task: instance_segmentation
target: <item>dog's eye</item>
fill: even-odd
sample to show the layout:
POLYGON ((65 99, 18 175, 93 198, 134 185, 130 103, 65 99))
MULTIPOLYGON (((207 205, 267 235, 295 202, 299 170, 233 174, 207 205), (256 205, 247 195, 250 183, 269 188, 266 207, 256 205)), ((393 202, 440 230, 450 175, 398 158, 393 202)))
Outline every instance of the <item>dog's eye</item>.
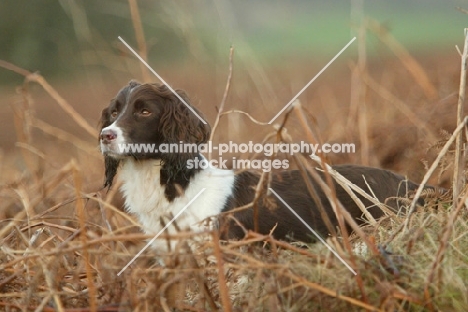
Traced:
POLYGON ((146 109, 142 109, 140 112, 140 115, 144 116, 148 116, 152 114, 151 113, 150 111, 146 109))
POLYGON ((118 114, 118 111, 117 110, 113 110, 111 113, 111 117, 114 118, 116 118, 118 114))

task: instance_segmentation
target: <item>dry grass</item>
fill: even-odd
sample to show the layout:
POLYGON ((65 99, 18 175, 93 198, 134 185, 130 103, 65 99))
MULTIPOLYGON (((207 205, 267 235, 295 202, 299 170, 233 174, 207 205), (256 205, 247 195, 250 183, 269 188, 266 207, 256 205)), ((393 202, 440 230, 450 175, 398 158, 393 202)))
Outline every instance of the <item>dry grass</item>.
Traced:
MULTIPOLYGON (((454 206, 451 198, 437 194, 422 194, 430 199, 425 207, 417 207, 411 217, 392 214, 362 228, 355 228, 355 233, 327 240, 357 273, 356 277, 322 245, 290 244, 251 232, 244 240, 236 242, 220 242, 216 232, 201 233, 210 240, 194 240, 194 234, 181 232, 174 237, 180 241, 178 248, 169 255, 157 255, 149 249, 121 275, 116 275, 132 257, 144 246, 147 236, 140 234, 138 224, 121 210, 121 202, 115 188, 108 193, 100 190, 101 170, 100 157, 95 145, 96 130, 42 77, 3 62, 0 65, 25 76, 25 83, 19 90, 18 101, 13 107, 19 152, 12 156, 22 159, 24 171, 1 169, 4 174, 0 192, 0 310, 13 311, 320 311, 468 311, 468 219, 466 186, 460 193, 460 200, 454 206), (30 82, 37 82, 83 130, 93 138, 81 138, 37 118, 31 108, 30 82), (52 148, 32 138, 33 129, 38 129, 57 140, 72 140, 73 151, 52 148), (184 288, 181 299, 174 303, 171 299, 175 284, 184 288), (72 160, 57 162, 53 157, 60 154, 72 160), (154 260, 163 259, 165 264, 154 260)), ((369 24, 393 50, 410 75, 401 74, 406 85, 413 82, 420 88, 418 95, 403 98, 402 86, 391 77, 397 73, 387 70, 378 83, 363 61, 354 77, 366 94, 367 108, 347 117, 342 106, 329 95, 335 93, 324 87, 320 92, 323 112, 294 111, 298 114, 287 114, 281 126, 272 132, 272 139, 286 134, 294 139, 365 142, 366 154, 341 161, 359 162, 363 160, 373 165, 380 164, 397 169, 413 168, 423 154, 429 160, 438 159, 439 176, 453 163, 453 150, 440 148, 450 139, 450 134, 437 143, 439 128, 456 129, 455 114, 450 122, 443 118, 430 122, 436 116, 440 116, 444 101, 437 96, 445 86, 433 84, 421 65, 390 37, 374 24, 369 24), (431 155, 422 150, 403 161, 401 156, 411 143, 420 149, 422 136, 432 145, 431 155), (333 121, 337 124, 360 124, 358 130, 327 126, 333 121), (414 136, 407 137, 404 131, 413 131, 414 136), (373 102, 382 102, 382 106, 372 107, 373 102), (434 103, 433 109, 426 108, 427 103, 434 103), (324 123, 318 126, 317 119, 324 123)), ((228 118, 234 115, 233 110, 224 109, 231 84, 236 85, 231 61, 228 81, 215 123, 219 131, 213 136, 216 142, 228 138, 224 131, 228 118)), ((140 21, 134 22, 140 48, 145 46, 140 21)), ((252 139, 244 134, 255 132, 261 121, 235 134, 252 139)), ((299 157, 296 165, 306 171, 308 166, 299 157)), ((129 1, 133 6, 133 16, 138 16, 134 1, 129 1)), ((403 204, 411 206, 410 199, 403 204)))
MULTIPOLYGON (((10 186, 10 191, 16 193, 25 208, 12 220, 4 220, 1 233, 0 273, 1 303, 5 310, 68 311, 93 311, 93 304, 97 311, 158 311, 165 309, 204 311, 209 310, 246 310, 250 311, 357 310, 411 311, 442 310, 464 311, 468 305, 467 291, 468 265, 468 227, 466 211, 451 209, 450 199, 441 199, 416 213, 411 222, 410 231, 396 238, 384 249, 379 242, 386 241, 391 233, 405 221, 404 217, 390 216, 380 222, 380 226, 368 226, 363 229, 379 253, 352 255, 343 250, 342 241, 328 240, 344 258, 352 264, 363 284, 358 286, 357 278, 321 245, 297 246, 275 240, 271 237, 250 233, 244 241, 219 244, 215 233, 207 233, 214 238, 191 248, 192 252, 174 253, 167 260, 165 265, 155 264, 156 255, 150 250, 119 277, 117 273, 143 245, 144 235, 135 233, 135 229, 121 212, 112 208, 95 193, 80 196, 81 203, 85 203, 86 209, 70 195, 68 200, 60 203, 50 202, 50 197, 42 198, 43 204, 33 207, 27 204, 37 201, 24 190, 25 182, 20 185, 10 186), (166 298, 172 284, 183 283, 186 288, 185 300, 169 308, 166 298), (434 257, 440 252, 445 241, 444 258, 434 257), (46 211, 37 214, 37 206, 48 207, 46 211), (451 234, 444 235, 450 228, 451 234)), ((62 169, 69 177, 78 174, 72 162, 69 167, 62 169)), ((181 246, 194 236, 190 233, 180 233, 181 246)), ((60 193, 60 183, 55 183, 48 194, 60 193)), ((362 240, 356 236, 351 242, 359 247, 362 240)), ((72 193, 74 184, 70 182, 68 192, 72 193)))
MULTIPOLYGON (((91 160, 78 162, 72 160, 59 169, 47 169, 48 158, 29 139, 28 129, 38 124, 28 109, 16 112, 18 136, 28 170, 18 178, 11 180, 2 187, 2 211, 6 214, 1 224, 0 285, 0 303, 3 309, 11 311, 29 310, 42 311, 104 311, 191 310, 195 311, 218 310, 279 311, 324 310, 375 310, 394 311, 453 310, 464 311, 468 305, 467 290, 468 268, 468 226, 465 200, 460 201, 459 209, 452 209, 451 199, 442 198, 414 213, 407 231, 388 242, 389 238, 405 223, 406 217, 391 215, 377 224, 363 228, 368 246, 367 251, 352 255, 346 246, 354 246, 354 252, 362 249, 362 237, 357 237, 328 241, 359 274, 355 276, 345 267, 322 245, 296 246, 252 233, 240 242, 220 243, 215 233, 206 233, 214 238, 188 250, 183 246, 194 234, 179 234, 182 253, 169 255, 164 266, 154 262, 156 255, 149 251, 119 277, 117 273, 142 247, 146 237, 138 232, 135 222, 113 205, 115 189, 108 194, 100 192, 83 193, 83 175, 87 166, 97 167, 90 143, 86 146, 75 145, 81 152, 89 155, 91 160), (167 299, 171 286, 182 283, 186 287, 185 298, 174 307, 167 299)), ((22 87, 23 109, 28 107, 28 96, 22 87)), ((60 137, 62 132, 50 127, 50 134, 60 137)), ((307 120, 306 116, 300 112, 301 120, 307 120)))

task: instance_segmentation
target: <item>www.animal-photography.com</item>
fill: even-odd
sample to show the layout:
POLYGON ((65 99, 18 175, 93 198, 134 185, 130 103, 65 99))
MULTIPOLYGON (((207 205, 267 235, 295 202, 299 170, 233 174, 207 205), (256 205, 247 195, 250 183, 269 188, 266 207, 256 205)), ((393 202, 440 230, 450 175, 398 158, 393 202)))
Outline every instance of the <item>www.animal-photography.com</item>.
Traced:
POLYGON ((468 7, 464 0, 388 1, 382 0, 310 1, 191 1, 119 0, 111 1, 55 0, 45 1, 7 0, 0 2, 0 92, 0 292, 0 311, 468 311, 468 228, 466 79, 468 66, 468 7))

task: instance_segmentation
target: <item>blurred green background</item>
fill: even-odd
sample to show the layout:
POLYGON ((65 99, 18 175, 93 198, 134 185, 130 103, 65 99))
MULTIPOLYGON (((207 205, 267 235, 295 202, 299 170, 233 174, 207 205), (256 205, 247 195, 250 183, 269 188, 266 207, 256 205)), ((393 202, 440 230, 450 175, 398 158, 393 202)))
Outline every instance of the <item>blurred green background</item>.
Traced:
MULTIPOLYGON (((354 34, 352 15, 359 12, 359 4, 363 3, 363 13, 383 23, 400 42, 413 53, 432 53, 442 50, 454 50, 454 44, 463 45, 463 28, 468 27, 468 16, 459 11, 455 7, 468 8, 467 0, 361 0, 347 1, 331 0, 283 1, 249 0, 231 1, 171 1, 139 0, 138 4, 147 42, 150 63, 157 68, 193 62, 207 65, 219 62, 225 63, 230 45, 234 45, 239 58, 253 58, 265 67, 287 58, 330 58, 346 44, 354 34)), ((116 39, 120 35, 130 44, 136 48, 135 36, 127 0, 102 1, 62 0, 0 0, 0 59, 7 61, 32 71, 38 71, 49 79, 78 78, 93 72, 106 71, 116 72, 124 70, 113 57, 127 53, 116 39)), ((0 84, 18 84, 24 78, 0 68, 0 84)), ((368 52, 371 56, 380 54, 380 43, 368 35, 368 52)))

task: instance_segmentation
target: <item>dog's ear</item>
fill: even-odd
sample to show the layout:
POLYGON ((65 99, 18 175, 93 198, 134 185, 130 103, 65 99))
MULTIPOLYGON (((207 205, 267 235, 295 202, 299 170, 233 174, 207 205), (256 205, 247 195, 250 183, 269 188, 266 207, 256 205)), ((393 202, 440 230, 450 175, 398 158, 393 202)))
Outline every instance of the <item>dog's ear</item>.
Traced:
MULTIPOLYGON (((209 140, 211 129, 208 123, 204 124, 186 105, 165 86, 158 86, 158 92, 163 100, 161 104, 161 113, 158 130, 164 143, 169 144, 174 143, 178 144, 182 141, 182 143, 199 145, 205 143, 209 140)), ((166 197, 171 200, 180 195, 179 189, 185 189, 194 172, 187 168, 188 160, 192 160, 200 156, 196 150, 190 152, 168 153, 161 154, 161 159, 163 166, 161 169, 161 183, 166 186, 165 193, 166 197)), ((186 104, 191 105, 187 96, 183 91, 177 90, 177 94, 184 100, 186 104)), ((191 106, 190 106, 199 116, 203 116, 200 112, 191 106)))
MULTIPOLYGON (((120 161, 108 156, 104 156, 105 174, 104 188, 108 187, 109 188, 112 186, 115 175, 116 175, 119 164, 120 161)), ((110 125, 111 123, 110 119, 110 115, 108 107, 104 109, 103 110, 101 114, 100 127, 100 131, 101 133, 102 129, 110 125)))
MULTIPOLYGON (((107 107, 103 109, 101 113, 101 118, 99 122, 99 126, 101 132, 102 130, 102 129, 110 125, 111 124, 110 119, 109 107, 107 107)), ((98 138, 99 140, 99 137, 98 138)))
POLYGON ((120 161, 114 158, 108 156, 104 156, 105 170, 105 175, 104 188, 108 187, 109 188, 112 186, 114 178, 117 172, 117 171, 120 161))
MULTIPOLYGON (((208 123, 204 124, 191 110, 191 109, 169 90, 162 91, 167 95, 163 104, 158 131, 164 139, 165 143, 178 143, 181 141, 185 143, 198 144, 206 143, 210 137, 211 129, 210 125, 208 123)), ((184 100, 186 104, 191 105, 187 96, 182 90, 176 90, 177 94, 184 100)), ((190 106, 198 115, 203 117, 202 113, 192 106, 190 106)), ((164 85, 159 88, 166 88, 164 85)))

